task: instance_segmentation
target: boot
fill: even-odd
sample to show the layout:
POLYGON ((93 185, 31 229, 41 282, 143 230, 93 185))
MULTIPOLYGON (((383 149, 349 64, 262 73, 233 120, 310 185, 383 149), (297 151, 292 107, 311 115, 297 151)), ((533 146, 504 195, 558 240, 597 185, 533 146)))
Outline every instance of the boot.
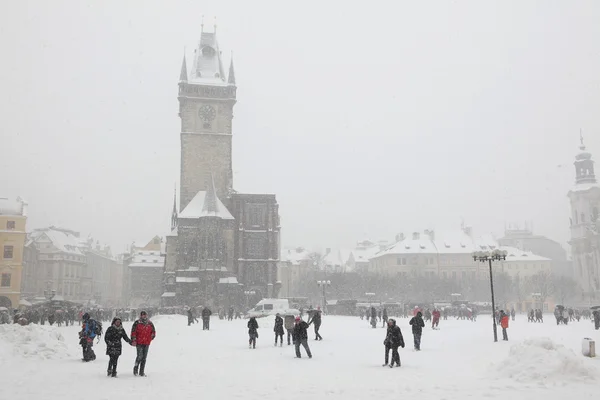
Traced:
POLYGON ((117 377, 117 373, 116 369, 113 369, 111 376, 112 377, 117 377))
POLYGON ((146 376, 144 372, 145 366, 145 361, 142 361, 140 366, 139 375, 140 376, 144 377, 146 376))
POLYGON ((138 374, 138 370, 139 366, 137 364, 134 366, 133 373, 136 377, 138 374))
POLYGON ((113 372, 111 368, 109 367, 107 371, 107 376, 111 376, 111 375, 113 372))

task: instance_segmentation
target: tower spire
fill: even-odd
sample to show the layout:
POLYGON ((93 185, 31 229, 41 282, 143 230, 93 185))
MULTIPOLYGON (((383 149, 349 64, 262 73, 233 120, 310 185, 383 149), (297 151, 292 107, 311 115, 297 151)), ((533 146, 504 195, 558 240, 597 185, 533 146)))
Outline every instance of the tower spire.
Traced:
POLYGON ((580 128, 580 147, 579 145, 580 152, 576 155, 576 159, 574 163, 576 170, 576 184, 596 184, 597 182, 596 177, 594 171, 594 162, 592 158, 592 154, 586 150, 582 133, 582 131, 580 128))
POLYGON ((179 81, 182 82, 187 82, 188 78, 187 67, 187 63, 186 61, 185 50, 184 53, 181 68, 179 81))
POLYGON ((229 69, 228 80, 228 84, 233 85, 235 85, 236 84, 234 68, 233 55, 232 53, 231 58, 231 60, 229 69))
POLYGON ((172 231, 177 227, 178 223, 178 216, 176 202, 177 201, 176 196, 176 186, 175 184, 174 191, 174 199, 172 212, 171 221, 171 231, 172 231))
POLYGON ((204 15, 202 15, 201 20, 201 33, 203 33, 204 25, 204 15))
POLYGON ((210 174, 202 210, 202 216, 218 216, 219 212, 219 208, 217 198, 215 186, 213 175, 211 172, 210 174))

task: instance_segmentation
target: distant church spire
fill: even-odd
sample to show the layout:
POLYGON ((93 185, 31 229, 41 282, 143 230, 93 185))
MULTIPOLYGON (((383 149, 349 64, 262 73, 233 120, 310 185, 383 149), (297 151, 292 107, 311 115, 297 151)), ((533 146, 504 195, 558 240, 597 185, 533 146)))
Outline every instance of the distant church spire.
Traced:
POLYGON ((179 81, 182 82, 187 82, 188 78, 187 67, 185 52, 184 53, 181 68, 179 81))
POLYGON ((171 231, 172 231, 177 227, 178 223, 178 216, 176 202, 177 201, 176 196, 176 188, 175 186, 174 193, 174 200, 172 212, 171 221, 171 231))
POLYGON ((233 85, 235 85, 236 84, 234 68, 233 55, 232 55, 229 69, 228 80, 228 84, 233 85))

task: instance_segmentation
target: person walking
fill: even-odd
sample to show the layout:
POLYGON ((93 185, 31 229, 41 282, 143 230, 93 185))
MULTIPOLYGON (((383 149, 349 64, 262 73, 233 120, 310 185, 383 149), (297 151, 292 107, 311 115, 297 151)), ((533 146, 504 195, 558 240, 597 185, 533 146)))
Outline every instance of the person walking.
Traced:
POLYGON ((323 339, 319 333, 319 330, 322 322, 321 317, 321 311, 320 307, 317 307, 317 310, 313 312, 312 318, 311 319, 308 323, 308 325, 314 324, 314 328, 315 338, 318 341, 323 339))
POLYGON ((425 325, 422 317, 422 313, 419 311, 410 321, 409 323, 412 327, 412 331, 414 339, 414 347, 416 351, 420 351, 422 331, 425 325))
POLYGON ((511 310, 510 314, 513 322, 514 321, 515 321, 516 312, 515 311, 514 306, 511 310))
POLYGON ((80 337, 80 344, 82 347, 83 357, 82 361, 87 362, 92 361, 96 359, 95 351, 94 353, 93 348, 93 340, 99 335, 101 335, 101 325, 96 321, 90 317, 89 313, 85 313, 82 318, 83 323, 82 326, 82 330, 79 335, 80 337))
POLYGON ((145 366, 150 344, 155 339, 156 333, 155 327, 149 319, 146 311, 141 311, 139 319, 134 322, 131 332, 131 344, 136 347, 137 354, 133 371, 134 375, 145 376, 145 366))
POLYGON ((279 337, 280 343, 280 348, 283 344, 284 326, 284 322, 279 313, 277 313, 275 319, 274 329, 275 337, 275 346, 277 346, 278 339, 279 337))
POLYGON ((440 311, 438 309, 434 309, 434 310, 432 313, 432 329, 439 329, 439 323, 441 315, 440 311))
POLYGON ((395 362, 397 367, 400 367, 401 365, 398 349, 399 346, 403 348, 405 347, 404 339, 403 338, 400 327, 396 325, 396 321, 393 319, 388 319, 388 327, 386 337, 384 341, 385 351, 385 362, 383 366, 388 366, 389 358, 389 351, 392 350, 392 361, 389 365, 390 368, 393 368, 395 362))
POLYGON ((313 358, 308 344, 308 333, 307 335, 308 324, 304 321, 301 320, 300 316, 295 317, 295 324, 292 335, 295 347, 296 358, 301 358, 300 345, 303 346, 309 358, 313 358))
POLYGON ((504 341, 508 341, 507 328, 508 330, 509 324, 509 318, 507 314, 506 315, 502 309, 500 312, 500 324, 502 328, 503 339, 504 341))
POLYGON ((387 308, 384 307, 383 309, 382 316, 383 322, 383 326, 381 327, 385 327, 387 325, 388 321, 388 315, 387 308))
POLYGON ((256 348, 256 340, 258 337, 258 332, 257 330, 259 327, 255 317, 251 317, 248 322, 247 327, 248 327, 249 341, 249 348, 254 349, 256 348))
POLYGON ((202 310, 203 330, 210 330, 210 316, 212 315, 212 311, 207 307, 203 307, 205 308, 202 310))
POLYGON ((194 317, 193 312, 191 308, 190 307, 187 311, 188 321, 188 326, 189 326, 194 323, 194 317))
POLYGON ((295 318, 292 314, 288 314, 284 316, 284 325, 287 332, 287 342, 288 346, 291 345, 291 342, 293 330, 295 326, 295 318))
POLYGON ((113 318, 111 326, 106 330, 105 337, 105 342, 107 346, 106 353, 109 357, 109 361, 107 373, 107 376, 117 377, 117 367, 118 359, 122 352, 122 346, 121 339, 130 344, 132 343, 125 330, 122 325, 122 320, 118 317, 113 318))

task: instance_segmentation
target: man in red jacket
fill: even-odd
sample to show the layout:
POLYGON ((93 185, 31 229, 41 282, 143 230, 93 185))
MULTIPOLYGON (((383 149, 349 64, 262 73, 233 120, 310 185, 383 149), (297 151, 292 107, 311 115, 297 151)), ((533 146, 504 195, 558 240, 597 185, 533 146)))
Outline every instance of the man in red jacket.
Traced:
POLYGON ((140 314, 140 318, 133 323, 131 334, 131 344, 136 347, 137 355, 133 372, 137 376, 139 371, 139 376, 146 376, 144 372, 149 345, 156 335, 156 331, 153 323, 149 320, 146 312, 142 311, 140 314))
POLYGON ((500 312, 500 323, 502 328, 503 338, 504 341, 508 341, 507 328, 508 330, 509 324, 509 318, 507 314, 506 315, 502 309, 500 312))

